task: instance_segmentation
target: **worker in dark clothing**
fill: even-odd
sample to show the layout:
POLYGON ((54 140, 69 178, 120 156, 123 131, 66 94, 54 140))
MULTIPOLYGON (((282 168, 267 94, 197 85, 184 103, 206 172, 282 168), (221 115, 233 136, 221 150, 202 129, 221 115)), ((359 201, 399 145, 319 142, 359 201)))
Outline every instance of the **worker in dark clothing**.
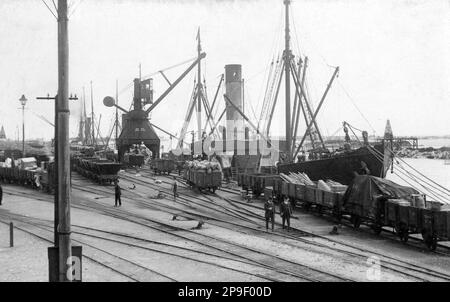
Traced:
POLYGON ((284 230, 285 228, 285 224, 287 221, 287 228, 289 232, 290 230, 290 218, 292 214, 292 208, 288 198, 285 198, 283 202, 281 203, 280 208, 280 214, 282 218, 282 225, 284 230))
POLYGON ((363 161, 361 161, 361 167, 359 171, 359 175, 370 175, 370 171, 367 166, 367 164, 363 161))
POLYGON ((0 185, 0 205, 2 205, 2 200, 3 192, 1 184, 0 185))
POLYGON ((266 229, 268 231, 269 226, 269 222, 271 219, 272 232, 274 229, 275 209, 275 207, 272 198, 270 198, 265 202, 264 207, 265 211, 266 229))
POLYGON ((175 176, 173 179, 174 181, 172 189, 173 189, 174 201, 176 201, 176 197, 178 197, 178 195, 177 191, 178 187, 177 182, 175 176))
POLYGON ((118 179, 115 184, 115 207, 120 206, 121 206, 121 189, 118 183, 119 183, 118 179))

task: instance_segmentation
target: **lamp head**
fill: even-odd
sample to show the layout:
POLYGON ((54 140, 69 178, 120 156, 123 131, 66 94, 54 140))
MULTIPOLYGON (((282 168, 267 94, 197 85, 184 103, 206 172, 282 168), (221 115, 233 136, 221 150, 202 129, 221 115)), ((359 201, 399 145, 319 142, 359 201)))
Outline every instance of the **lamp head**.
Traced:
POLYGON ((26 106, 25 105, 27 101, 26 97, 23 95, 22 96, 19 100, 20 101, 22 106, 26 106))

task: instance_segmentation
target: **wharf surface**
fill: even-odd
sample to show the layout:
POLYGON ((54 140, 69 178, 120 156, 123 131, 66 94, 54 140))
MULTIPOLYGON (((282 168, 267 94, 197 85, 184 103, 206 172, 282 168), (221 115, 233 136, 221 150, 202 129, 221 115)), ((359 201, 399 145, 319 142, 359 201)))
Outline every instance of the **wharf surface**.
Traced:
MULTIPOLYGON (((179 197, 175 201, 169 192, 173 176, 155 176, 146 168, 137 173, 133 170, 120 172, 120 184, 123 189, 122 207, 114 207, 114 186, 99 186, 73 172, 72 189, 72 240, 84 248, 83 269, 83 281, 234 281, 238 282, 263 281, 450 281, 450 257, 429 251, 417 244, 405 245, 389 235, 377 236, 366 230, 354 230, 344 225, 340 226, 338 236, 329 234, 336 222, 296 208, 291 223, 291 232, 281 229, 280 216, 276 215, 275 231, 266 232, 263 217, 263 199, 257 199, 248 204, 237 193, 237 188, 232 185, 213 194, 203 194, 191 190, 179 181, 179 197), (372 280, 368 273, 374 259, 381 264, 380 280, 372 280), (166 196, 161 199, 155 198, 158 191, 166 196), (200 229, 196 228, 201 220, 204 224, 200 229), (134 183, 136 189, 130 189, 134 183), (162 183, 155 183, 158 178, 162 183)), ((48 281, 47 247, 51 246, 53 235, 53 196, 14 185, 4 185, 4 198, 0 213, 0 281, 48 281), (11 220, 15 226, 15 246, 9 249, 9 232, 8 225, 11 220)))

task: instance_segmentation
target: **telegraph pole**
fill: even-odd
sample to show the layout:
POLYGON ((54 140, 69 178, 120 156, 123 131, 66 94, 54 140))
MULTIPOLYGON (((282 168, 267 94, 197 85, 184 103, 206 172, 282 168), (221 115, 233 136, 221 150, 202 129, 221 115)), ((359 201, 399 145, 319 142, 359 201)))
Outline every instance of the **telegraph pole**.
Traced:
POLYGON ((71 202, 70 163, 69 134, 69 118, 70 114, 69 107, 69 96, 68 92, 69 86, 69 54, 68 31, 68 7, 67 0, 58 0, 58 99, 56 100, 58 107, 56 113, 58 117, 58 136, 57 144, 58 162, 57 166, 58 172, 58 199, 59 205, 58 209, 59 215, 58 233, 59 241, 59 281, 71 281, 71 278, 67 278, 68 273, 72 265, 71 228, 70 206, 71 202))

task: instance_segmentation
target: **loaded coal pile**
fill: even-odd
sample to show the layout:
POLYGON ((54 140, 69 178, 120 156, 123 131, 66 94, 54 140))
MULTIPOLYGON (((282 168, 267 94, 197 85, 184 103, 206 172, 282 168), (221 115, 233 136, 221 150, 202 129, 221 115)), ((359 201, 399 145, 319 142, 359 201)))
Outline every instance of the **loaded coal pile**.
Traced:
POLYGON ((214 171, 221 171, 221 167, 219 163, 218 162, 206 161, 199 161, 195 160, 193 161, 187 161, 186 163, 186 167, 188 170, 205 171, 209 174, 213 172, 214 171))

